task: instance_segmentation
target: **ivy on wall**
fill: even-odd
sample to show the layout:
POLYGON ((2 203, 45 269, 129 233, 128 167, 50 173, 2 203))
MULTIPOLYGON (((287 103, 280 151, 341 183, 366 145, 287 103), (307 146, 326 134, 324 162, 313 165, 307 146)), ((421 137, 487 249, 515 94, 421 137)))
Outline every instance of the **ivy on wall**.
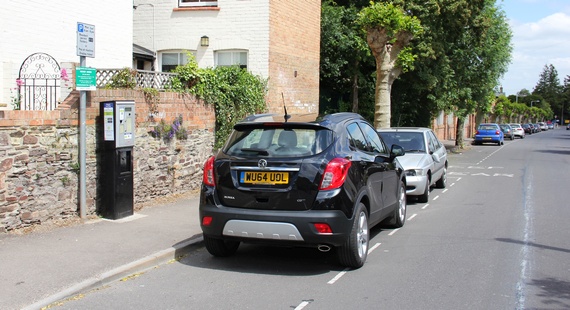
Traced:
POLYGON ((179 74, 173 79, 172 89, 179 92, 195 94, 209 104, 214 104, 216 117, 215 138, 215 149, 221 148, 236 123, 248 115, 267 111, 265 99, 267 84, 267 80, 259 76, 254 75, 238 66, 209 68, 199 68, 192 53, 188 53, 188 64, 177 67, 174 72, 179 74))

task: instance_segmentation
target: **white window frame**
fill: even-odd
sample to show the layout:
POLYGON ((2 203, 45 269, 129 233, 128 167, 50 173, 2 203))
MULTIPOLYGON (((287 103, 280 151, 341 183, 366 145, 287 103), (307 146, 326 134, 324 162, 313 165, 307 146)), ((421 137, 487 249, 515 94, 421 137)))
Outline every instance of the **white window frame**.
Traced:
POLYGON ((161 72, 163 72, 163 64, 162 60, 164 54, 178 54, 178 65, 184 65, 187 63, 181 63, 182 57, 180 57, 184 54, 185 55, 189 52, 194 55, 194 58, 196 55, 196 51, 192 50, 164 50, 158 52, 158 58, 159 62, 158 66, 159 66, 161 72))
POLYGON ((215 67, 222 66, 242 65, 239 61, 241 57, 240 53, 244 53, 246 54, 246 58, 245 69, 247 70, 249 67, 249 54, 248 50, 236 49, 232 49, 230 50, 219 50, 215 51, 215 55, 214 59, 215 63, 215 67), (220 65, 219 62, 219 55, 222 54, 227 54, 231 52, 232 64, 228 65, 220 65))
POLYGON ((218 1, 212 0, 195 0, 192 2, 185 2, 182 0, 178 0, 178 6, 183 8, 184 7, 205 7, 203 6, 210 7, 217 7, 218 5, 218 1))

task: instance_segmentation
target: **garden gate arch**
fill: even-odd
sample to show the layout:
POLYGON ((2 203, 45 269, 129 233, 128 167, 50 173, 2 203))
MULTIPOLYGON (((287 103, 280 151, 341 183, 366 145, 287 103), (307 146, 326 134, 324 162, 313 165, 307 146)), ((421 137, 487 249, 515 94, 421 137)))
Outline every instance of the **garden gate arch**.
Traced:
POLYGON ((21 110, 53 110, 57 107, 60 94, 60 88, 61 70, 57 61, 50 55, 43 53, 34 53, 27 57, 21 65, 17 82, 19 94, 21 110))

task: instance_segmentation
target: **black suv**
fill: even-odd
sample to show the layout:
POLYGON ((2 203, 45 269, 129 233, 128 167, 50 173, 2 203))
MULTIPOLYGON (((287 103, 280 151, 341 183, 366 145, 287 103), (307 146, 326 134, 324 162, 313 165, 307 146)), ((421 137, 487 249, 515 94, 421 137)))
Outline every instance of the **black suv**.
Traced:
POLYGON ((205 246, 213 256, 230 256, 237 250, 240 242, 246 242, 290 246, 313 246, 324 252, 337 247, 339 261, 342 265, 355 268, 361 267, 366 261, 369 242, 369 228, 378 223, 383 222, 393 227, 404 226, 406 211, 406 178, 394 157, 405 154, 403 148, 395 144, 389 151, 376 131, 362 116, 354 113, 338 113, 317 118, 313 118, 267 114, 250 116, 237 124, 225 145, 216 155, 207 160, 204 169, 199 211, 205 246))

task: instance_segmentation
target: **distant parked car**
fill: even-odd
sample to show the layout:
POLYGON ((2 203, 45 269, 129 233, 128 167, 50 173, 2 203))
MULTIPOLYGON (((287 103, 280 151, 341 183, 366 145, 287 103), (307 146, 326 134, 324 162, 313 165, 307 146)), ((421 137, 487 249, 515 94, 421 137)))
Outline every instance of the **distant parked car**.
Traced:
POLYGON ((475 135, 474 144, 491 143, 497 143, 499 146, 504 144, 504 136, 503 132, 498 124, 494 123, 483 123, 478 126, 477 130, 475 135))
POLYGON ((504 137, 506 139, 514 140, 514 136, 512 127, 508 124, 501 124, 499 125, 502 131, 503 131, 504 137))
POLYGON ((523 124, 522 127, 524 130, 525 134, 527 134, 532 135, 533 131, 533 129, 532 124, 523 124))
POLYGON ((538 124, 541 131, 547 131, 548 129, 546 123, 542 122, 539 122, 538 124))
POLYGON ((548 122, 550 123, 547 123, 547 127, 549 130, 554 129, 554 124, 552 122, 548 122))
POLYGON ((396 158, 406 173, 406 195, 417 197, 418 201, 424 203, 429 200, 430 188, 434 185, 439 188, 445 188, 447 180, 447 151, 445 147, 437 138, 431 129, 427 128, 403 127, 395 128, 379 129, 378 132, 386 144, 388 149, 394 145, 399 145, 403 147, 406 155, 396 158))
POLYGON ((514 137, 518 137, 522 139, 526 138, 525 137, 525 131, 521 124, 516 123, 512 123, 510 124, 513 129, 513 133, 514 137))
POLYGON ((538 133, 542 131, 541 130, 540 127, 538 123, 533 123, 532 126, 533 124, 533 129, 534 133, 538 133))

